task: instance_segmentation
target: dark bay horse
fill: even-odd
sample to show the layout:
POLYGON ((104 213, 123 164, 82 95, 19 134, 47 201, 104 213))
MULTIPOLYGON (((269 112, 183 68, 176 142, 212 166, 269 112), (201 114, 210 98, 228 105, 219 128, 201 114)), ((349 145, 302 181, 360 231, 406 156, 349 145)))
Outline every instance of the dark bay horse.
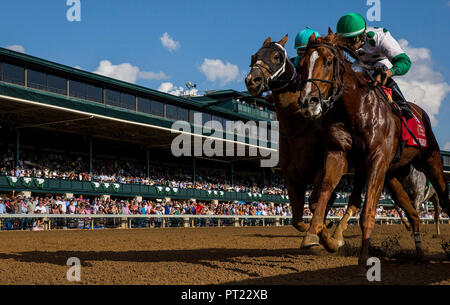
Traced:
MULTIPOLYGON (((364 206, 360 218, 360 224, 362 232, 362 240, 359 265, 364 267, 368 258, 370 237, 374 227, 376 209, 384 183, 388 188, 392 197, 406 213, 413 228, 417 252, 422 252, 419 228, 419 217, 399 179, 400 172, 411 163, 426 175, 437 192, 441 206, 446 213, 450 212, 447 184, 445 180, 439 147, 432 130, 428 115, 417 105, 410 103, 413 111, 423 123, 428 141, 428 147, 421 149, 413 147, 404 147, 400 158, 394 160, 398 148, 401 143, 401 121, 393 112, 390 105, 379 90, 373 90, 362 74, 353 71, 351 64, 347 61, 341 48, 341 37, 329 30, 328 36, 317 38, 313 35, 309 43, 305 54, 300 63, 302 87, 299 101, 302 115, 313 120, 321 118, 326 149, 325 163, 317 205, 308 233, 303 241, 306 245, 322 232, 325 208, 331 194, 348 168, 349 152, 360 156, 362 161, 355 169, 355 184, 366 185, 367 189, 364 206)), ((351 204, 347 210, 354 211, 360 206, 351 204)))
MULTIPOLYGON (((303 117, 300 112, 300 108, 297 102, 299 95, 299 78, 293 65, 287 56, 284 46, 288 38, 287 34, 280 42, 272 42, 270 38, 265 41, 262 48, 252 57, 251 70, 247 76, 245 82, 249 93, 255 97, 260 97, 263 92, 271 90, 279 124, 279 153, 280 167, 285 177, 293 215, 293 226, 301 232, 307 231, 309 227, 302 219, 304 210, 306 189, 310 185, 318 185, 325 153, 320 120, 310 120, 303 117)), ((317 193, 313 191, 308 202, 317 202, 317 193)), ((334 202, 335 196, 334 192, 329 201, 328 209, 334 202)), ((315 209, 315 205, 310 205, 311 211, 315 209)))

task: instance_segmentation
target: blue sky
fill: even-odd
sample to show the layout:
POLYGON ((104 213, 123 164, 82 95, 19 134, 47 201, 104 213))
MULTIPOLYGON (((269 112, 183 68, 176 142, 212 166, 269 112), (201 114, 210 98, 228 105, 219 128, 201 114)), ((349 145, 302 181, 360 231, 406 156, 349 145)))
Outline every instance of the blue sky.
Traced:
MULTIPOLYGON (((205 90, 222 89, 246 90, 242 79, 249 69, 250 57, 268 36, 278 40, 289 33, 288 54, 294 56, 293 41, 297 32, 307 26, 317 29, 321 34, 326 34, 328 26, 335 30, 336 23, 340 16, 348 12, 357 12, 365 16, 370 6, 366 5, 367 0, 334 1, 330 0, 303 1, 229 0, 178 1, 132 0, 127 1, 81 0, 81 22, 69 22, 66 18, 67 9, 66 0, 27 1, 23 0, 3 1, 0 13, 0 47, 23 48, 25 53, 71 66, 120 78, 152 88, 180 94, 187 80, 196 83, 200 94, 205 90)), ((381 21, 368 24, 388 28, 394 37, 400 40, 409 55, 414 58, 413 70, 399 82, 407 97, 422 100, 417 102, 433 116, 435 133, 442 148, 446 145, 450 148, 450 58, 447 53, 450 48, 450 0, 425 1, 397 0, 381 0, 381 21)))

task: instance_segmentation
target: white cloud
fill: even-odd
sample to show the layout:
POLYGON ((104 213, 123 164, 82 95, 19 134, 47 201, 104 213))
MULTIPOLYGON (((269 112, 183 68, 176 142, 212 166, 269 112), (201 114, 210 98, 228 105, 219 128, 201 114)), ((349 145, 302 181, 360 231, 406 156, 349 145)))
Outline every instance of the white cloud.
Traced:
POLYGON ((444 145, 443 150, 450 151, 450 142, 448 142, 448 143, 444 145))
POLYGON ((204 73, 207 79, 212 82, 220 81, 221 85, 223 86, 235 80, 239 77, 239 68, 235 65, 228 62, 225 64, 219 59, 211 59, 205 58, 202 64, 199 69, 203 73, 204 73))
POLYGON ((170 35, 166 32, 165 32, 161 38, 160 36, 160 38, 162 45, 170 51, 174 51, 179 48, 180 44, 178 41, 174 41, 170 35))
POLYGON ((102 60, 97 68, 94 72, 98 74, 128 82, 132 83, 136 83, 137 79, 160 80, 168 79, 169 78, 165 73, 161 71, 157 73, 148 71, 140 71, 139 67, 131 65, 130 63, 124 63, 117 65, 112 64, 109 60, 102 60))
POLYGON ((7 46, 4 48, 11 50, 22 53, 25 53, 25 48, 23 46, 19 45, 9 45, 11 46, 7 46))
POLYGON ((432 125, 436 126, 438 122, 435 116, 439 113, 439 109, 442 102, 450 91, 450 85, 444 81, 444 78, 442 74, 433 70, 433 62, 431 58, 431 50, 424 48, 416 48, 409 46, 408 40, 400 39, 399 42, 401 46, 412 61, 411 69, 406 75, 394 78, 401 89, 407 100, 416 103, 426 111, 430 117, 432 125))
POLYGON ((159 86, 158 91, 159 91, 167 93, 178 96, 181 96, 185 94, 185 93, 190 95, 193 96, 198 96, 198 90, 196 89, 185 90, 182 86, 176 87, 178 86, 176 86, 170 82, 164 82, 159 86))

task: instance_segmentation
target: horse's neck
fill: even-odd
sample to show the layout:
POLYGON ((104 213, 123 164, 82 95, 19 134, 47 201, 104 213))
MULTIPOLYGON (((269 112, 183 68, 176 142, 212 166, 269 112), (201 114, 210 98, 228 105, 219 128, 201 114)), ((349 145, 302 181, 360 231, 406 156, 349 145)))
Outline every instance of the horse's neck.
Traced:
POLYGON ((365 83, 369 79, 361 79, 364 75, 359 75, 347 66, 347 71, 345 77, 343 92, 341 99, 344 110, 342 114, 344 120, 348 120, 352 129, 364 128, 365 122, 368 123, 367 116, 374 112, 376 107, 384 107, 387 113, 389 112, 388 105, 379 104, 383 98, 377 90, 370 89, 365 83), (373 111, 368 109, 374 107, 373 111))
POLYGON ((311 123, 311 120, 307 120, 302 116, 300 112, 300 108, 298 104, 298 99, 301 91, 296 91, 292 92, 288 91, 279 94, 273 93, 274 96, 275 108, 277 114, 277 118, 279 122, 280 132, 284 133, 288 136, 293 136, 299 133, 311 123))

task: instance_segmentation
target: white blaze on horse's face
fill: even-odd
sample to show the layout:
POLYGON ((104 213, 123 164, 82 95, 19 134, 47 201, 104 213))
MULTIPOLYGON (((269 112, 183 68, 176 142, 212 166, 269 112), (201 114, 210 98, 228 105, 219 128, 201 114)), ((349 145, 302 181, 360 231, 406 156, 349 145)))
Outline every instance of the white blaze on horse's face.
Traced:
MULTIPOLYGON (((305 88, 303 99, 303 106, 301 110, 304 117, 315 118, 321 117, 322 109, 318 96, 310 96, 312 86, 312 82, 307 82, 305 88)), ((311 55, 309 59, 308 79, 312 78, 316 62, 319 57, 318 51, 314 51, 311 55)))
MULTIPOLYGON (((319 52, 315 51, 311 54, 310 59, 310 63, 309 68, 308 79, 311 79, 315 64, 316 61, 319 57, 318 53, 319 52)), ((306 98, 308 98, 311 91, 312 82, 308 82, 306 85, 305 99, 306 98)))

